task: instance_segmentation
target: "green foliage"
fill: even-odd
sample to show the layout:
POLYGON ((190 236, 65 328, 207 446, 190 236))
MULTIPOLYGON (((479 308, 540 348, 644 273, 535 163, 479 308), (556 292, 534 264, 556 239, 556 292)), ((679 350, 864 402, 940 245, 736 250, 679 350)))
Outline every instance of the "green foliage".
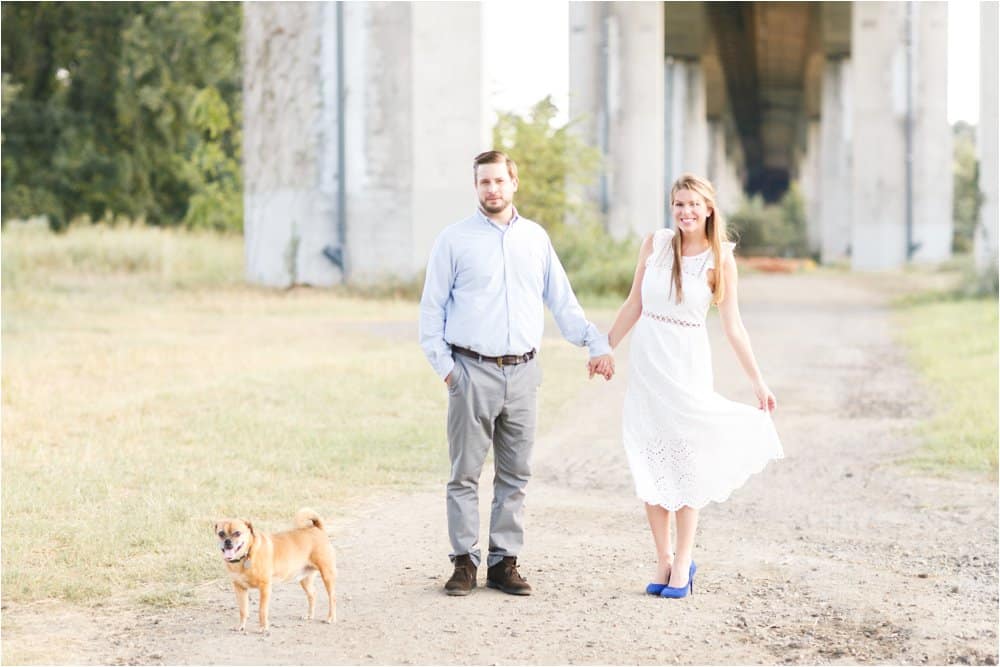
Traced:
POLYGON ((954 223, 953 240, 953 251, 958 252, 972 252, 975 230, 978 223, 979 211, 982 201, 982 195, 978 186, 978 162, 975 141, 975 128, 961 121, 953 127, 953 219, 954 223))
POLYGON ((804 199, 797 185, 793 183, 778 204, 767 204, 759 194, 742 201, 738 209, 730 215, 727 221, 732 235, 739 240, 741 250, 749 254, 769 255, 787 257, 802 257, 808 255, 806 214, 804 199))
POLYGON ((192 124, 202 132, 202 141, 194 150, 187 165, 196 175, 194 189, 184 221, 189 228, 214 229, 220 231, 242 229, 243 212, 242 177, 240 166, 241 136, 238 122, 234 123, 233 115, 217 89, 208 86, 197 94, 191 107, 190 117, 192 124))
POLYGON ((553 244, 576 293, 587 295, 615 295, 624 298, 629 292, 633 278, 638 254, 639 240, 631 236, 621 240, 615 240, 597 223, 583 223, 578 225, 564 225, 550 233, 553 244))
POLYGON ((545 226, 576 292, 590 295, 627 295, 633 277, 638 241, 632 238, 616 241, 603 229, 593 206, 577 195, 595 182, 600 165, 600 153, 572 133, 572 122, 556 128, 553 122, 558 110, 548 96, 533 106, 525 117, 508 111, 501 113, 494 129, 494 146, 508 154, 518 165, 520 184, 515 200, 519 212, 545 226))
POLYGON ((2 57, 4 102, 3 171, 3 219, 46 215, 54 228, 62 228, 72 219, 84 216, 97 220, 126 216, 159 225, 185 224, 197 228, 240 229, 242 218, 239 133, 241 8, 237 3, 4 3, 2 57))
POLYGON ((121 32, 130 17, 141 8, 138 3, 111 3, 99 7, 86 3, 2 3, 2 65, 5 97, 9 87, 18 91, 12 99, 5 99, 2 192, 2 218, 46 213, 54 226, 62 226, 69 216, 87 214, 96 219, 108 208, 118 208, 106 198, 115 190, 115 155, 107 149, 117 142, 117 128, 111 106, 117 89, 117 58, 121 51, 121 32))
POLYGON ((998 311, 996 298, 979 299, 957 298, 954 293, 922 294, 920 299, 900 305, 897 312, 898 335, 906 347, 908 356, 919 372, 931 400, 928 418, 917 428, 925 446, 913 461, 918 467, 940 472, 956 469, 968 469, 988 473, 995 479, 997 474, 998 364, 998 311))
POLYGON ((576 189, 594 184, 600 164, 599 150, 587 145, 571 131, 572 121, 561 127, 553 127, 553 120, 559 111, 549 96, 534 105, 526 117, 510 112, 501 112, 493 132, 494 147, 508 154, 518 166, 520 183, 516 199, 517 209, 527 217, 538 222, 551 231, 562 225, 570 217, 582 222, 595 222, 592 209, 579 199, 573 198, 570 193, 576 189))

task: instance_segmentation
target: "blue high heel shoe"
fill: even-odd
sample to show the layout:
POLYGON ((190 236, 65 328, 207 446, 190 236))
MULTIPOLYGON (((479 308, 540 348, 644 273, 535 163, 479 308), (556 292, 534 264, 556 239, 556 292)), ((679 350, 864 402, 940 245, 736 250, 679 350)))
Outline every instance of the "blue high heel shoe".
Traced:
POLYGON ((659 594, 660 597, 678 599, 686 597, 689 593, 693 595, 693 581, 696 570, 696 564, 692 560, 689 571, 689 581, 685 586, 677 587, 664 586, 659 594))
POLYGON ((646 588, 645 593, 654 596, 659 596, 664 588, 666 588, 669 581, 670 571, 669 573, 669 569, 666 576, 667 578, 667 583, 660 584, 658 583, 649 583, 646 588))
POLYGON ((655 596, 659 596, 663 589, 667 587, 667 584, 649 583, 646 588, 646 594, 655 596))

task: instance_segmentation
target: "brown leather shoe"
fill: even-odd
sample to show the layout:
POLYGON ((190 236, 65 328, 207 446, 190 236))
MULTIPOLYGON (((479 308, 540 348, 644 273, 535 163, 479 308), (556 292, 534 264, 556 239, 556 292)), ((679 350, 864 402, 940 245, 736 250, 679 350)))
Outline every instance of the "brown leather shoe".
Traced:
POLYGON ((493 588, 512 595, 530 595, 532 591, 531 586, 522 578, 517 569, 517 558, 512 556, 507 556, 495 565, 489 567, 487 573, 487 587, 493 588))
POLYGON ((457 555, 454 561, 454 571, 451 577, 445 586, 445 591, 447 595, 454 596, 464 596, 470 594, 472 589, 477 586, 477 568, 468 554, 457 555))

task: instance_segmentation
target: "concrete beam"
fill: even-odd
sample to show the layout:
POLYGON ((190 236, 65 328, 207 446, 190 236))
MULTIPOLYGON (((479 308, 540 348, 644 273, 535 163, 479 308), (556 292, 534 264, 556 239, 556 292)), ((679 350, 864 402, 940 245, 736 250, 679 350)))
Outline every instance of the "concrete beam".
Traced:
POLYGON ((822 48, 826 57, 839 59, 851 56, 852 31, 852 5, 857 4, 850 2, 830 2, 826 1, 821 3, 820 11, 822 48))
POLYGON ((663 2, 664 34, 663 56, 686 60, 696 60, 700 58, 703 52, 705 42, 709 36, 706 14, 703 2, 697 1, 690 2, 663 2))

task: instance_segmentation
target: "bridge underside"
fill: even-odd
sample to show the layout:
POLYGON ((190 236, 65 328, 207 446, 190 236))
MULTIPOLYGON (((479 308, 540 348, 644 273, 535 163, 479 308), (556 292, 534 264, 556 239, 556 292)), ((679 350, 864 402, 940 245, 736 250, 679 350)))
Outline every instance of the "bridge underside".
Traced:
POLYGON ((654 3, 599 2, 570 4, 570 116, 583 118, 580 133, 606 155, 604 180, 590 194, 607 214, 607 228, 618 236, 670 223, 665 199, 671 182, 682 172, 705 174, 716 184, 721 209, 732 212, 743 196, 757 194, 775 202, 795 183, 806 198, 809 248, 827 262, 848 258, 856 268, 886 268, 910 260, 936 261, 950 256, 951 222, 950 131, 946 118, 947 6, 945 2, 746 2, 676 2, 654 3), (663 198, 650 202, 649 189, 655 181, 663 198))
POLYGON ((850 3, 736 2, 691 3, 669 2, 664 5, 665 35, 664 57, 702 63, 705 73, 707 119, 718 120, 730 112, 745 163, 745 187, 748 193, 760 193, 768 200, 775 200, 784 193, 795 176, 799 149, 805 142, 805 119, 819 119, 823 59, 850 56, 850 3))

